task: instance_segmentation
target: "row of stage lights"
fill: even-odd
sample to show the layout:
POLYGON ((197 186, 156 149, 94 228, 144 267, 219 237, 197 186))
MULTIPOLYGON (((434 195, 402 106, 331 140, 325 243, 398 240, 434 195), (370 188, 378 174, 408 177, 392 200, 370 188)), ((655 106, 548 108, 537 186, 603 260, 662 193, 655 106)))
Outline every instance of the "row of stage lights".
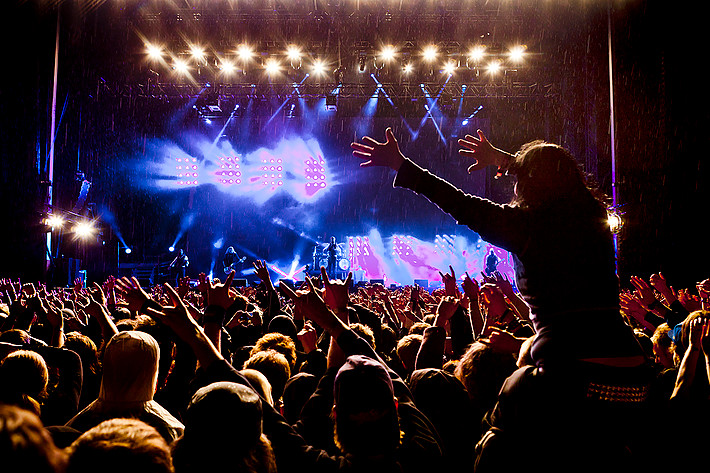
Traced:
MULTIPOLYGON (((387 45, 372 56, 363 51, 358 52, 358 71, 364 73, 367 69, 368 58, 372 61, 372 67, 378 71, 399 61, 402 74, 410 74, 415 72, 416 58, 429 67, 437 67, 445 74, 454 74, 460 68, 482 70, 494 75, 511 66, 515 67, 522 64, 528 51, 526 45, 517 45, 510 48, 505 53, 492 52, 484 45, 473 46, 467 53, 453 59, 449 54, 441 52, 436 45, 428 45, 414 54, 403 55, 395 46, 387 45)), ((288 46, 285 51, 277 54, 259 54, 250 45, 242 44, 229 54, 221 56, 218 52, 212 54, 214 67, 226 78, 234 75, 239 71, 246 73, 247 69, 255 65, 269 76, 276 76, 289 66, 296 71, 304 67, 304 59, 311 56, 295 45, 288 46), (260 64, 254 64, 260 56, 262 60, 260 64)), ((178 73, 189 76, 193 67, 207 66, 210 56, 204 47, 196 44, 190 45, 188 52, 177 55, 169 53, 162 47, 156 44, 146 43, 146 52, 150 60, 164 63, 178 73)), ((325 76, 333 65, 321 58, 313 58, 306 67, 313 76, 325 76)), ((335 76, 342 75, 343 70, 339 66, 332 71, 335 76)))

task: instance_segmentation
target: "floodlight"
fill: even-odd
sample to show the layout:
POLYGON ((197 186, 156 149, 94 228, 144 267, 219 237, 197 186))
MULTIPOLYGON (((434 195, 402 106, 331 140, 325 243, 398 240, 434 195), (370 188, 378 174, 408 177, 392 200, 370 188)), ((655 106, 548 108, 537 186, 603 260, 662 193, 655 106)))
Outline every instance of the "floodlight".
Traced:
POLYGON ((163 49, 158 46, 150 44, 146 44, 146 49, 147 53, 151 59, 160 59, 162 56, 162 50, 163 49))
POLYGON ((517 62, 521 61, 523 58, 526 48, 525 46, 521 45, 513 47, 509 50, 509 57, 512 61, 517 62))
POLYGON ((221 62, 221 66, 220 66, 223 73, 227 74, 231 74, 235 71, 235 67, 233 63, 225 60, 221 62))
POLYGON ((62 227, 64 223, 64 219, 60 216, 56 215, 49 215, 46 220, 45 223, 49 226, 53 228, 60 228, 62 227))
POLYGON ((253 51, 251 47, 245 44, 241 44, 237 49, 237 54, 240 60, 245 61, 246 61, 253 57, 253 51))
POLYGON ((380 52, 380 58, 384 61, 390 61, 394 59, 396 51, 394 47, 390 45, 384 47, 383 48, 380 52))
POLYGON ((424 48, 423 53, 423 57, 426 61, 431 62, 435 60, 438 54, 437 46, 431 45, 424 48))
POLYGON ((324 62, 319 59, 315 61, 313 65, 312 70, 315 75, 321 75, 325 73, 325 69, 326 69, 324 62))
POLYGON ((482 60, 485 54, 485 47, 483 46, 475 46, 469 53, 469 59, 473 60, 474 61, 478 61, 482 60))
POLYGON ((286 52, 287 56, 290 60, 297 60, 301 58, 302 54, 300 48, 294 45, 292 45, 288 47, 286 52))
POLYGON ((173 66, 176 71, 183 74, 187 74, 189 72, 189 68, 186 62, 182 60, 178 59, 177 58, 174 62, 173 66))
POLYGON ((95 229, 91 223, 87 221, 83 221, 76 224, 73 229, 74 233, 80 238, 88 238, 94 233, 95 229))
POLYGON ((193 44, 190 48, 190 53, 193 59, 196 60, 201 60, 205 58, 205 52, 203 48, 199 46, 193 44))
POLYGON ((488 64, 487 68, 487 72, 490 74, 495 74, 499 72, 501 68, 501 62, 497 60, 493 60, 488 64))
POLYGON ((280 71, 280 67, 279 63, 275 59, 271 58, 265 62, 264 67, 265 70, 267 74, 272 75, 276 74, 280 71))

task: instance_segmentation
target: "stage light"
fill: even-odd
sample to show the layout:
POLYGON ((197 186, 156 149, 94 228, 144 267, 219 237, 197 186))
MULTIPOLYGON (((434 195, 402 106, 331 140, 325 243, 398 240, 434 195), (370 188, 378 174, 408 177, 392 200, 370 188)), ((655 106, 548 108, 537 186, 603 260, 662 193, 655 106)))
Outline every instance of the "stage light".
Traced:
POLYGON ((450 61, 451 62, 446 63, 443 68, 444 73, 447 74, 451 75, 452 74, 456 71, 456 67, 457 67, 455 63, 450 61))
POLYGON ((422 54, 425 61, 430 62, 434 61, 438 55, 438 51, 436 46, 432 45, 425 47, 422 54))
POLYGON ((127 247, 126 247, 124 251, 125 251, 125 254, 131 254, 132 252, 131 248, 127 247))
POLYGON ((245 44, 241 44, 237 49, 237 54, 240 60, 245 61, 247 61, 253 57, 253 51, 251 47, 245 44))
POLYGON ((302 55, 300 48, 294 45, 292 45, 287 48, 286 54, 287 56, 291 61, 301 59, 302 55))
POLYGON ((390 61, 394 59, 396 52, 395 48, 393 46, 389 45, 384 47, 383 48, 380 52, 379 57, 380 55, 381 60, 389 62, 390 61))
POLYGON ((410 74, 413 70, 413 65, 410 63, 408 63, 404 65, 402 69, 403 73, 408 74, 410 74))
POLYGON ((64 223, 64 219, 60 216, 56 215, 49 215, 46 220, 45 223, 49 226, 53 228, 53 229, 62 227, 64 223))
POLYGON ((467 118, 465 119, 461 122, 462 127, 463 126, 464 126, 468 125, 469 121, 469 119, 467 118))
POLYGON ((315 75, 322 75, 325 73, 326 67, 322 60, 319 59, 315 61, 312 67, 312 70, 315 75))
POLYGON ((492 75, 497 74, 501 69, 501 62, 497 60, 493 60, 488 64, 487 68, 487 72, 492 75))
POLYGON ((622 213, 618 209, 614 208, 607 208, 607 223, 610 229, 613 234, 618 234, 621 230, 624 224, 622 213))
POLYGON ((231 74, 235 71, 235 67, 233 63, 229 61, 222 61, 220 67, 223 73, 227 74, 231 74))
POLYGON ((177 58, 174 62, 173 68, 178 72, 183 74, 187 74, 189 72, 189 68, 186 62, 182 60, 178 59, 177 58))
POLYGON ((88 238, 94 233, 95 229, 91 223, 86 221, 83 221, 76 224, 73 229, 74 233, 80 238, 88 238))
POLYGON ((511 61, 518 62, 522 61, 526 48, 524 45, 519 45, 521 46, 516 46, 511 48, 509 51, 509 57, 511 61))
POLYGON ((205 57, 205 50, 201 47, 196 45, 192 45, 191 47, 190 45, 190 53, 193 60, 198 61, 203 60, 205 57))
POLYGON ((269 75, 273 75, 277 74, 280 70, 280 65, 276 59, 270 58, 265 62, 264 66, 265 72, 269 75))
POLYGON ((468 54, 469 59, 474 61, 478 61, 482 60, 485 54, 485 47, 483 46, 477 46, 475 47, 469 51, 469 56, 468 54))
POLYGON ((175 250, 174 246, 170 246, 168 249, 169 252, 174 252, 175 250))
POLYGON ((149 57, 156 60, 162 58, 162 48, 158 46, 150 44, 146 44, 146 50, 149 57))

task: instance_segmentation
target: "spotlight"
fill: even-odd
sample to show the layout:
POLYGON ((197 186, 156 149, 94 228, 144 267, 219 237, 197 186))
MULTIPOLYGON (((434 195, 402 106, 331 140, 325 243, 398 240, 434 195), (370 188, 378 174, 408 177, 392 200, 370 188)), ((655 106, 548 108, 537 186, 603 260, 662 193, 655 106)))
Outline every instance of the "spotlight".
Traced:
POLYGON ((220 66, 223 73, 227 74, 231 74, 235 71, 235 67, 233 63, 229 61, 222 61, 220 66))
POLYGON ((131 254, 132 252, 131 248, 127 247, 126 247, 124 251, 125 251, 125 254, 131 254))
POLYGON ((168 249, 169 252, 174 252, 175 250, 174 246, 170 246, 168 249))
POLYGON ((526 46, 522 45, 518 46, 516 46, 511 48, 509 51, 509 57, 511 61, 518 62, 522 61, 524 54, 526 50, 526 46))
POLYGON ((300 48, 294 45, 290 45, 292 46, 289 46, 286 52, 288 58, 293 61, 301 59, 302 54, 300 48))
POLYGON ((393 46, 389 45, 383 48, 380 52, 380 56, 381 60, 388 62, 394 59, 396 52, 395 48, 393 46))
POLYGON ((410 63, 408 63, 404 65, 402 69, 403 73, 408 74, 410 74, 413 70, 413 65, 410 63))
POLYGON ((268 75, 273 75, 277 74, 280 70, 280 66, 278 62, 275 59, 271 58, 265 62, 264 67, 265 70, 268 75))
POLYGON ((45 224, 53 228, 60 228, 62 227, 64 223, 64 219, 60 216, 56 215, 49 215, 46 220, 45 224))
POLYGON ((198 61, 203 60, 205 57, 205 52, 203 48, 199 46, 193 44, 190 48, 190 53, 193 60, 198 61))
POLYGON ((86 221, 83 221, 76 224, 73 229, 74 233, 80 238, 88 238, 94 233, 95 229, 91 223, 86 221))
POLYGON ((178 59, 177 58, 174 62, 173 67, 176 71, 183 74, 187 74, 189 72, 189 68, 186 62, 182 60, 178 59))
POLYGON ((470 60, 477 61, 475 62, 482 60, 485 54, 485 47, 483 46, 477 46, 470 50, 470 51, 468 56, 470 60))
POLYGON ((453 62, 449 62, 444 65, 443 70, 445 74, 451 75, 455 72, 457 65, 453 62))
POLYGON ((492 75, 493 75, 499 72, 501 68, 501 62, 497 60, 493 60, 488 64, 487 68, 487 72, 492 75))
POLYGON ((325 72, 326 67, 322 60, 318 59, 314 62, 312 69, 313 73, 316 75, 323 75, 325 72))
POLYGON ((237 54, 240 60, 245 61, 247 61, 253 57, 253 51, 251 47, 245 44, 241 44, 237 49, 237 54))
POLYGON ((423 53, 423 57, 425 61, 430 62, 434 61, 438 54, 437 46, 431 45, 424 48, 423 53))
POLYGON ((621 230, 624 224, 621 212, 616 208, 607 208, 607 223, 610 227, 610 231, 614 234, 618 234, 621 230))
POLYGON ((158 46, 150 44, 146 44, 146 49, 148 56, 152 59, 156 60, 162 58, 162 50, 163 49, 158 46))

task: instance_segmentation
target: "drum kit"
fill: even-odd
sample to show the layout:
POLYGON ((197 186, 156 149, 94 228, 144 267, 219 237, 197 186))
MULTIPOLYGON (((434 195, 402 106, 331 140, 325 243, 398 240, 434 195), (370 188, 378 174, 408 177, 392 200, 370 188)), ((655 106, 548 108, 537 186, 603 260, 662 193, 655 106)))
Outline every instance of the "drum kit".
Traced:
MULTIPOLYGON (((322 243, 314 245, 313 256, 313 274, 320 274, 320 268, 323 267, 328 268, 328 261, 329 257, 328 252, 328 243, 322 243)), ((337 270, 338 274, 334 276, 341 278, 346 276, 350 268, 350 260, 346 257, 345 244, 343 243, 337 243, 337 270)))

